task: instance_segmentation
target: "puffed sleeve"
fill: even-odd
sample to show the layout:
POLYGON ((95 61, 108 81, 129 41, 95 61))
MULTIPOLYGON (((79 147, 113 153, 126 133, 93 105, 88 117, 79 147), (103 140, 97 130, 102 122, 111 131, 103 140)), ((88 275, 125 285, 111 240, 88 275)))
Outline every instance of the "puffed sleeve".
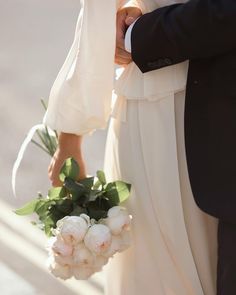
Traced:
POLYGON ((80 135, 87 133, 91 134, 97 129, 101 129, 106 128, 111 111, 112 94, 114 77, 114 60, 116 29, 116 16, 117 4, 116 0, 81 0, 81 8, 76 27, 74 40, 67 57, 50 91, 48 108, 44 118, 44 123, 53 129, 58 131, 80 135))

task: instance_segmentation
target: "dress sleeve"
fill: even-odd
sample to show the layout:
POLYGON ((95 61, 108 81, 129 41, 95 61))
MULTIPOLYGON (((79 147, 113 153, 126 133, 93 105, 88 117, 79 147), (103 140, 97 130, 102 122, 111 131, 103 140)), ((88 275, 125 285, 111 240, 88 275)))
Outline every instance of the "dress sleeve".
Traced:
POLYGON ((106 128, 111 111, 112 95, 114 76, 114 60, 116 27, 116 16, 117 4, 116 0, 81 0, 81 8, 76 27, 74 40, 66 59, 50 91, 48 108, 44 118, 44 123, 53 129, 58 131, 80 135, 87 133, 91 134, 97 129, 101 129, 106 128))
POLYGON ((142 13, 145 13, 146 9, 144 2, 146 1, 142 0, 120 0, 119 7, 137 7, 141 9, 142 13))

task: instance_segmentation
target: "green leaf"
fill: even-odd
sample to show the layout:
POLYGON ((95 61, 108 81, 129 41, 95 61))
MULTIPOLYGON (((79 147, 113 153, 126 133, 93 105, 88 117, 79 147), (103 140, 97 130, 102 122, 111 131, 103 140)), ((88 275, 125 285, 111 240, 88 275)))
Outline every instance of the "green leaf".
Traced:
POLYGON ((77 180, 77 179, 79 175, 79 171, 80 171, 78 163, 72 158, 67 158, 69 159, 66 159, 62 167, 60 172, 59 177, 62 182, 64 182, 65 178, 69 178, 73 180, 77 180))
POLYGON ((131 184, 123 182, 124 181, 116 181, 113 183, 115 183, 119 198, 120 202, 121 203, 127 200, 130 194, 131 186, 131 184))
POLYGON ((69 192, 72 196, 73 203, 79 200, 82 196, 86 195, 87 190, 85 186, 84 185, 69 178, 66 178, 64 182, 64 186, 69 192))
POLYGON ((80 206, 76 206, 72 212, 71 211, 70 216, 79 216, 83 213, 87 214, 88 213, 86 208, 84 208, 80 206))
POLYGON ((62 200, 58 202, 57 203, 55 207, 56 207, 56 209, 62 213, 64 213, 68 215, 73 209, 73 204, 71 200, 69 199, 64 199, 66 200, 62 200))
POLYGON ((48 215, 48 212, 51 207, 51 206, 56 205, 56 202, 53 200, 49 200, 43 199, 45 200, 41 200, 41 202, 36 206, 35 211, 38 215, 40 218, 41 219, 46 218, 44 217, 48 215))
POLYGON ((52 206, 49 210, 48 214, 46 214, 51 216, 51 217, 55 222, 55 223, 59 220, 66 216, 66 214, 62 212, 59 211, 56 206, 52 206))
POLYGON ((98 220, 102 218, 106 218, 107 216, 107 210, 105 210, 101 207, 99 205, 97 200, 99 199, 96 199, 96 201, 89 202, 88 204, 87 211, 88 209, 88 214, 90 217, 91 218, 95 218, 93 219, 98 220))
POLYGON ((108 183, 104 188, 106 192, 107 191, 114 189, 116 187, 115 182, 110 182, 112 183, 108 183))
POLYGON ((37 205, 40 200, 36 199, 34 200, 33 200, 27 203, 22 207, 16 210, 15 211, 16 214, 21 215, 27 215, 31 214, 35 212, 35 209, 37 205))
POLYGON ((100 192, 100 190, 94 190, 96 189, 92 190, 91 190, 89 194, 89 201, 95 201, 98 196, 98 195, 100 192))
POLYGON ((54 187, 50 189, 48 193, 48 197, 52 200, 53 199, 60 199, 66 197, 66 191, 65 187, 54 187))
POLYGON ((96 189, 94 190, 98 189, 99 189, 99 188, 102 184, 98 179, 94 185, 93 184, 93 189, 96 189))
POLYGON ((99 181, 100 181, 102 185, 105 185, 106 183, 106 179, 105 174, 102 170, 98 170, 97 173, 97 177, 99 181))
POLYGON ((111 207, 119 205, 120 201, 119 195, 117 190, 118 189, 114 188, 110 190, 105 193, 105 195, 109 200, 109 204, 110 202, 111 207))
POLYGON ((56 225, 55 221, 50 214, 44 221, 44 229, 47 236, 51 236, 52 234, 51 229, 56 227, 56 225))
POLYGON ((79 183, 83 184, 88 190, 92 190, 90 189, 93 187, 94 181, 94 177, 87 177, 89 178, 85 178, 81 180, 79 180, 79 183))

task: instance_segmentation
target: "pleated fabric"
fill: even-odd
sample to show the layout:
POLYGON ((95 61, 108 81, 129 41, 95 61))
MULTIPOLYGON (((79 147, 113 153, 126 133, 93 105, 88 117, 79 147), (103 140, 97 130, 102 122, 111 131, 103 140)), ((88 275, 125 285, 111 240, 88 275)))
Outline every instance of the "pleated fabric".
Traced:
POLYGON ((106 269, 106 295, 150 295, 154 294, 163 295, 215 295, 217 251, 217 220, 207 215, 198 208, 194 201, 189 182, 186 162, 184 140, 184 104, 185 92, 183 91, 155 101, 127 99, 120 109, 120 113, 125 112, 124 120, 120 120, 121 115, 111 118, 107 139, 104 170, 110 180, 122 179, 132 184, 132 192, 130 198, 125 204, 133 217, 132 235, 133 239, 132 247, 125 252, 117 255, 112 259, 106 269))

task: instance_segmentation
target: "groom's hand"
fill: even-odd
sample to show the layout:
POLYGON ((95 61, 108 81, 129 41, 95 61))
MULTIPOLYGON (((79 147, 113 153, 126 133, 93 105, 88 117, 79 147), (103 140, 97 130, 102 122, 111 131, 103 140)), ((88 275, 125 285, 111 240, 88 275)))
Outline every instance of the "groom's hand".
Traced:
POLYGON ((125 50, 124 40, 127 29, 136 19, 142 15, 142 14, 141 10, 137 7, 124 7, 120 9, 119 9, 117 13, 116 30, 116 43, 115 62, 116 64, 124 66, 128 64, 132 61, 131 54, 125 50))

